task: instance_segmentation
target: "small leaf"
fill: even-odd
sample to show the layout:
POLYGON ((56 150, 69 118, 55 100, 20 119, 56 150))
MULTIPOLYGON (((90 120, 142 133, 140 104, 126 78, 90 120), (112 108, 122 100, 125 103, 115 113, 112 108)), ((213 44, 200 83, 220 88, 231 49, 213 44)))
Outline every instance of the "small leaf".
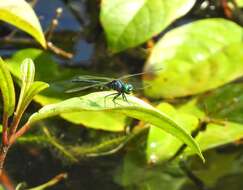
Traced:
POLYGON ((164 68, 155 76, 154 80, 144 81, 152 87, 145 89, 146 94, 155 98, 163 97, 170 98, 192 95, 216 88, 229 82, 243 75, 243 52, 242 33, 243 29, 238 25, 230 21, 222 19, 206 19, 194 22, 175 29, 167 33, 156 45, 153 49, 147 64, 148 67, 155 67, 164 68))
POLYGON ((100 18, 106 34, 108 42, 108 44, 112 51, 117 52, 124 50, 128 48, 134 47, 148 40, 160 32, 164 29, 175 20, 185 14, 191 9, 195 2, 195 0, 130 0, 103 0, 101 6, 101 13, 100 18))
MULTIPOLYGON (((33 61, 31 59, 27 58, 22 63, 20 67, 21 75, 22 84, 21 86, 21 90, 17 107, 16 112, 17 114, 21 110, 22 113, 25 110, 22 108, 26 107, 25 108, 28 106, 24 104, 26 101, 26 94, 31 86, 34 80, 35 72, 35 67, 33 61)), ((27 101, 29 101, 28 99, 27 101)))
POLYGON ((21 65, 20 69, 21 71, 22 76, 21 77, 23 82, 24 82, 26 90, 27 89, 32 85, 32 84, 34 80, 35 74, 35 67, 33 61, 31 59, 27 58, 28 59, 25 59, 21 65))
POLYGON ((20 108, 23 110, 25 110, 29 104, 33 99, 35 95, 36 95, 43 90, 49 87, 49 84, 48 84, 44 82, 36 81, 37 82, 33 82, 33 83, 29 88, 27 92, 25 94, 22 104, 23 107, 20 108))
POLYGON ((45 49, 46 47, 46 42, 38 19, 34 11, 28 3, 24 0, 6 0, 4 1, 0 1, 0 20, 2 20, 11 24, 28 33, 34 37, 45 49))
POLYGON ((20 95, 19 100, 16 111, 16 114, 22 114, 32 100, 34 96, 38 94, 39 92, 43 90, 49 86, 47 83, 43 82, 38 82, 40 81, 34 82, 35 72, 35 67, 33 62, 31 59, 27 58, 28 59, 25 59, 21 65, 22 82, 20 95))
POLYGON ((90 111, 97 112, 108 112, 121 113, 127 116, 134 118, 139 119, 143 121, 148 122, 160 128, 176 137, 185 143, 195 151, 203 159, 199 146, 195 143, 193 139, 188 133, 165 114, 154 108, 150 105, 146 103, 139 99, 132 96, 128 96, 128 100, 130 104, 124 101, 120 98, 116 101, 117 105, 115 106, 111 98, 107 98, 105 106, 104 103, 104 97, 111 92, 100 92, 98 93, 92 93, 85 96, 72 98, 56 104, 45 106, 36 113, 33 114, 29 119, 28 123, 31 124, 40 120, 57 115, 65 113, 80 112, 90 111))
POLYGON ((0 60, 0 86, 2 94, 4 106, 4 113, 5 113, 9 116, 11 116, 13 114, 15 107, 15 92, 12 78, 9 70, 7 65, 6 65, 2 59, 1 57, 0 60))

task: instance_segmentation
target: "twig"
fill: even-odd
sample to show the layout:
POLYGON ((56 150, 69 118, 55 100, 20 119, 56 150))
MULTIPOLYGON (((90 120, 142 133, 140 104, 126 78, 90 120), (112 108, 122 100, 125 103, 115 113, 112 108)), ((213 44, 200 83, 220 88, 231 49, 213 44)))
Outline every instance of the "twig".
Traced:
MULTIPOLYGON (((30 45, 35 47, 39 47, 38 43, 31 39, 23 38, 9 38, 8 37, 0 39, 0 44, 12 44, 16 46, 17 45, 30 45)), ((48 42, 47 44, 48 50, 59 56, 67 59, 71 59, 73 56, 73 54, 66 51, 56 46, 51 42, 48 42)))
POLYGON ((62 173, 56 176, 46 183, 36 187, 28 189, 29 190, 42 190, 52 186, 56 184, 62 180, 66 179, 68 175, 66 174, 68 173, 62 173))
POLYGON ((198 189, 203 190, 208 190, 208 189, 205 185, 203 181, 194 174, 187 166, 185 162, 186 161, 181 160, 183 161, 179 161, 181 162, 179 163, 181 168, 187 176, 198 188, 198 189))
POLYGON ((233 18, 232 10, 228 4, 228 0, 221 0, 221 4, 225 15, 227 18, 232 19, 232 16, 233 18))
MULTIPOLYGON (((47 44, 47 49, 59 56, 64 58, 71 59, 73 56, 73 54, 66 51, 56 46, 50 41, 53 35, 54 30, 55 30, 58 25, 58 20, 60 17, 63 11, 63 9, 59 7, 59 8, 56 9, 56 13, 54 17, 51 22, 50 26, 49 27, 45 33, 47 44)), ((2 44, 6 44, 23 45, 31 45, 37 47, 39 47, 39 44, 35 41, 31 39, 25 38, 14 38, 14 36, 16 32, 16 30, 14 30, 14 31, 4 38, 0 39, 0 43, 2 44)))
POLYGON ((61 49, 56 46, 51 42, 47 42, 47 46, 49 50, 50 50, 56 54, 62 57, 70 59, 73 57, 73 54, 65 51, 61 49))
POLYGON ((60 17, 63 11, 63 9, 59 7, 59 8, 56 9, 56 13, 54 17, 51 22, 50 26, 49 27, 45 33, 46 39, 48 41, 50 41, 52 37, 54 31, 58 25, 58 20, 60 17))
POLYGON ((0 184, 1 184, 8 190, 14 190, 15 189, 14 186, 9 177, 5 171, 3 171, 1 176, 0 177, 0 184))
POLYGON ((37 5, 38 0, 32 0, 29 4, 32 6, 30 7, 35 7, 36 3, 37 5))

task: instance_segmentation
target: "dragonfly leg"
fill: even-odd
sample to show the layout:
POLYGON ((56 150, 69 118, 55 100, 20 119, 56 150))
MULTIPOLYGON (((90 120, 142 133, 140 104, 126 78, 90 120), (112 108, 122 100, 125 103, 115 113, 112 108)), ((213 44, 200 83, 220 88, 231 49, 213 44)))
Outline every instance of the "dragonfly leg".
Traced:
POLYGON ((126 93, 122 93, 123 100, 126 101, 130 106, 130 103, 129 103, 125 94, 126 93))
POLYGON ((116 101, 115 100, 123 93, 118 92, 118 94, 117 92, 115 96, 114 96, 112 101, 114 102, 114 105, 116 105, 116 101))
MULTIPOLYGON (((117 95, 120 93, 111 93, 113 94, 109 94, 104 97, 104 107, 106 107, 106 98, 110 96, 117 95)), ((113 99, 114 99, 114 98, 113 97, 113 99)), ((113 100, 113 102, 114 102, 114 101, 113 100)))

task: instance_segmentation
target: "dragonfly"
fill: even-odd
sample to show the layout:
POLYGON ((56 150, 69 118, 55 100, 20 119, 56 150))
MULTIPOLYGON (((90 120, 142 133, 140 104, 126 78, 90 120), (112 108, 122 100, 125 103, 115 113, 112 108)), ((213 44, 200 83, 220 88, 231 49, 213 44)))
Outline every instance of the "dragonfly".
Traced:
POLYGON ((129 105, 126 95, 131 94, 135 89, 133 85, 129 83, 123 82, 127 79, 136 76, 138 76, 153 72, 155 71, 144 71, 146 72, 142 72, 133 74, 125 75, 119 78, 111 78, 107 77, 95 76, 87 75, 79 76, 71 80, 72 82, 79 83, 88 83, 88 85, 75 88, 66 91, 66 93, 72 93, 81 91, 93 88, 107 89, 117 91, 115 92, 105 96, 104 101, 105 101, 107 97, 112 96, 114 96, 112 100, 115 105, 116 105, 116 99, 121 96, 122 96, 123 101, 127 102, 129 105))

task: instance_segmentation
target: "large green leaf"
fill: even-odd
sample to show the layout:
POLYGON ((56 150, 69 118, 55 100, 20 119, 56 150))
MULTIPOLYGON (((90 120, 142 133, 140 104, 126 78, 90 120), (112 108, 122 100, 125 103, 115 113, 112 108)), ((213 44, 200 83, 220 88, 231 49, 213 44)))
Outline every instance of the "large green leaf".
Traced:
MULTIPOLYGON (((196 139, 200 146, 202 150, 211 149, 222 145, 236 141, 243 137, 243 122, 242 118, 243 102, 243 88, 242 83, 232 83, 234 84, 229 84, 211 92, 206 94, 204 94, 182 106, 179 109, 180 111, 194 115, 202 120, 205 116, 211 118, 212 122, 208 124, 205 131, 200 132, 196 139), (204 114, 201 112, 205 112, 204 114)), ((188 148, 185 152, 192 153, 188 148)))
MULTIPOLYGON (((222 87, 210 93, 198 97, 197 101, 193 100, 180 108, 181 111, 189 112, 192 114, 201 112, 199 110, 206 112, 207 116, 215 120, 215 122, 207 125, 206 131, 201 132, 196 138, 197 142, 199 143, 202 150, 206 150, 222 145, 236 141, 243 137, 243 122, 242 118, 243 104, 243 87, 242 83, 233 83, 222 87), (225 122, 219 122, 223 120, 225 122)), ((187 151, 191 152, 189 149, 187 151)))
MULTIPOLYGON (((242 178, 242 171, 243 167, 242 162, 242 152, 239 147, 239 149, 232 149, 231 148, 230 153, 226 151, 214 151, 216 150, 207 151, 205 154, 207 161, 205 164, 202 164, 196 159, 191 160, 190 165, 190 170, 198 177, 199 177, 208 188, 217 190, 218 189, 225 189, 223 190, 229 189, 240 190, 243 184, 239 183, 239 179, 242 178), (233 185, 237 180, 237 184, 232 186, 233 185), (226 178, 230 178, 230 180, 225 180, 226 178), (221 186, 220 188, 217 186, 221 186), (224 186, 224 188, 221 187, 224 186)), ((189 187, 186 189, 195 189, 189 187)))
POLYGON ((174 190, 180 190, 183 185, 187 179, 185 175, 181 172, 179 166, 173 166, 168 163, 168 164, 162 166, 152 167, 143 161, 144 155, 141 150, 141 146, 136 146, 133 151, 128 152, 125 156, 122 164, 118 169, 115 176, 116 183, 117 183, 124 187, 124 189, 129 189, 134 190, 132 189, 143 190, 159 190, 163 189, 174 190))
POLYGON ((243 6, 243 0, 236 0, 237 5, 241 7, 243 6))
POLYGON ((105 31, 110 49, 114 52, 118 52, 128 48, 134 47, 144 42, 160 32, 164 29, 176 19, 187 13, 195 3, 195 0, 115 0, 103 0, 101 6, 101 12, 100 19, 105 31))
POLYGON ((243 119, 242 115, 243 111, 243 87, 242 83, 232 83, 234 84, 229 84, 224 86, 204 95, 201 95, 198 99, 196 103, 197 107, 203 111, 207 112, 207 116, 208 115, 213 118, 222 119, 228 121, 235 122, 243 124, 243 119))
POLYGON ((157 98, 160 97, 165 97, 170 98, 190 95, 216 88, 243 75, 243 57, 242 28, 233 22, 222 19, 205 19, 191 23, 168 32, 155 46, 149 59, 147 65, 149 67, 156 67, 163 68, 154 79, 145 81, 147 83, 152 84, 151 88, 145 89, 147 95, 157 98))
MULTIPOLYGON (((199 144, 201 149, 204 151, 208 149, 210 149, 229 143, 239 140, 243 138, 243 125, 238 123, 228 122, 226 122, 225 125, 226 126, 214 124, 209 124, 207 125, 207 129, 203 132, 199 133, 199 134, 196 138, 196 140, 199 144)), ((190 154, 192 153, 190 149, 188 149, 187 148, 186 153, 190 154)))
POLYGON ((15 92, 12 78, 9 70, 7 66, 2 59, 1 57, 0 60, 0 86, 2 94, 4 107, 4 113, 8 114, 7 115, 7 116, 11 116, 13 114, 15 107, 15 92))
MULTIPOLYGON (((147 140, 146 154, 148 163, 153 163, 166 161, 170 159, 171 157, 175 155, 178 150, 183 144, 184 143, 180 141, 173 136, 163 131, 158 129, 157 127, 151 126, 147 140)), ((172 105, 165 103, 161 103, 158 107, 158 109, 170 116, 172 118, 181 126, 186 130, 191 133, 197 127, 199 122, 198 121, 197 117, 192 115, 175 109, 172 105)))
POLYGON ((100 112, 106 112, 121 113, 130 117, 138 119, 143 121, 148 122, 165 131, 176 137, 188 145, 203 159, 202 155, 201 155, 199 146, 196 144, 191 136, 168 116, 162 112, 161 112, 150 105, 137 98, 132 96, 128 96, 129 104, 121 99, 117 100, 117 105, 115 106, 112 100, 112 97, 107 99, 106 103, 104 103, 104 97, 111 92, 97 92, 85 96, 72 98, 59 103, 54 104, 45 106, 36 113, 31 116, 28 122, 30 125, 40 120, 57 115, 67 113, 76 112, 80 112, 80 115, 86 111, 100 112))
MULTIPOLYGON (((204 94, 184 104, 177 108, 175 108, 166 103, 161 103, 157 108, 167 114, 177 122, 181 126, 190 131, 199 127, 199 122, 204 121, 206 117, 209 123, 206 126, 206 130, 200 131, 196 138, 196 140, 203 151, 234 142, 243 138, 243 122, 242 118, 243 102, 243 87, 242 83, 233 83, 222 87, 209 93, 204 94)), ((147 141, 146 154, 148 162, 159 162, 168 160, 177 152, 182 143, 169 134, 158 130, 154 127, 151 127, 147 141)), ((192 149, 186 149, 184 155, 193 154, 192 149)))
POLYGON ((43 33, 38 19, 34 11, 28 3, 24 0, 4 0, 0 1, 0 20, 2 20, 11 24, 28 33, 36 39, 44 48, 46 47, 46 43, 45 38, 43 33))

